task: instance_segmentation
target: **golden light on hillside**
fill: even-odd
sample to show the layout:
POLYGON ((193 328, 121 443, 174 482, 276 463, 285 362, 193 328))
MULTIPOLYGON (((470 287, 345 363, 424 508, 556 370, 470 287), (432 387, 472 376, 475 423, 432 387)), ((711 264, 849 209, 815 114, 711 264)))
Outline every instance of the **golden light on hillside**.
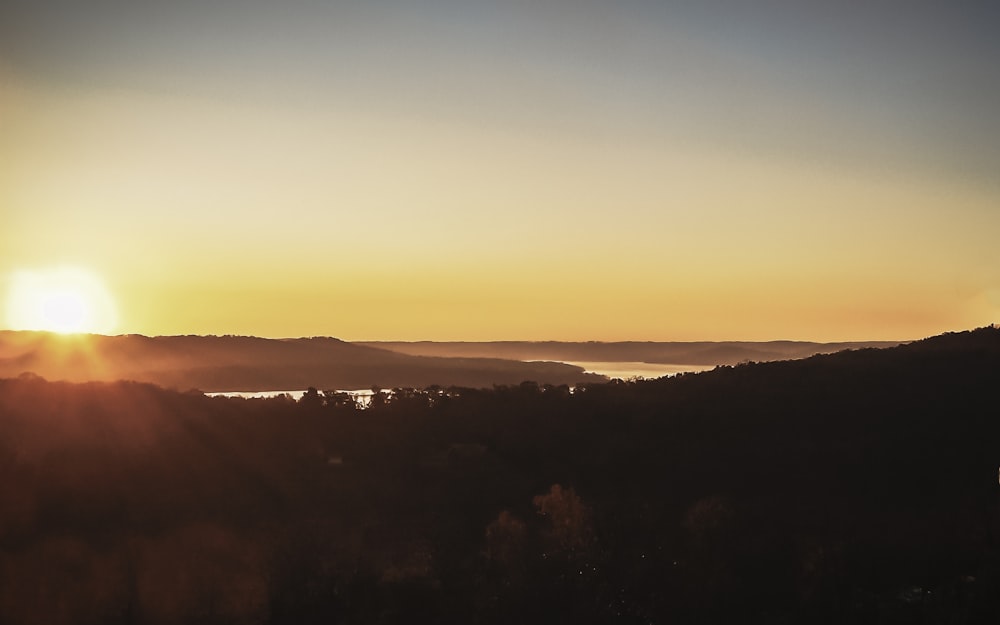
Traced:
POLYGON ((13 330, 38 330, 62 333, 111 333, 117 325, 117 312, 112 296, 99 278, 92 272, 72 266, 46 269, 17 271, 12 275, 7 296, 7 325, 13 330))

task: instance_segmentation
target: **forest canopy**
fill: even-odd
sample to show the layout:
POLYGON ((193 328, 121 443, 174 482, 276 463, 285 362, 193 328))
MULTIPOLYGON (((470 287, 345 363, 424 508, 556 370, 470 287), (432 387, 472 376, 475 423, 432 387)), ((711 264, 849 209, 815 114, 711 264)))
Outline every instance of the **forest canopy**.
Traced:
POLYGON ((784 362, 747 364, 657 380, 559 386, 529 382, 486 388, 398 388, 365 410, 336 393, 316 390, 299 400, 210 397, 136 382, 55 383, 31 374, 0 381, 0 620, 6 623, 254 623, 525 622, 844 622, 985 622, 999 615, 998 530, 996 372, 1000 370, 1000 330, 992 328, 949 334, 889 349, 865 349, 784 362))

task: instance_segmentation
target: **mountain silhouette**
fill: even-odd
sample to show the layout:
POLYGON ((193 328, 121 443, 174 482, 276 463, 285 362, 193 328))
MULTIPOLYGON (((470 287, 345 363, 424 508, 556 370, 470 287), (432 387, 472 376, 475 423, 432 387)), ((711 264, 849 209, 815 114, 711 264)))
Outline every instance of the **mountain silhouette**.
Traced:
POLYGON ((483 357, 522 360, 542 360, 590 362, 642 362, 654 364, 680 364, 706 366, 738 364, 747 361, 759 362, 805 358, 816 354, 831 353, 851 349, 892 347, 901 343, 896 341, 843 342, 823 343, 800 341, 779 341, 757 342, 746 341, 646 342, 629 341, 623 342, 500 341, 494 342, 449 342, 420 341, 416 342, 361 342, 356 344, 391 350, 412 355, 457 357, 483 357))
POLYGON ((580 367, 556 362, 522 362, 492 358, 452 358, 413 356, 325 337, 274 339, 240 336, 194 336, 92 335, 68 336, 39 332, 0 331, 0 377, 15 377, 27 371, 48 379, 80 382, 125 379, 184 389, 193 387, 205 391, 303 390, 309 386, 326 389, 357 389, 375 386, 424 388, 431 385, 481 387, 518 383, 527 380, 551 384, 573 384, 603 380, 603 376, 587 373, 580 367))

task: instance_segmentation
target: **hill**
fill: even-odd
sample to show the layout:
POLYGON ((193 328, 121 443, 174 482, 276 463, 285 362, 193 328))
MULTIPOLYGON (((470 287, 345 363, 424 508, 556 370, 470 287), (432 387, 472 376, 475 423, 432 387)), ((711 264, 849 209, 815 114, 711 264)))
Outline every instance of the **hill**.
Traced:
POLYGON ((487 357, 527 361, 544 360, 568 362, 635 362, 707 366, 736 364, 747 361, 761 362, 804 358, 813 355, 852 349, 893 347, 901 342, 848 342, 824 343, 793 341, 750 342, 746 341, 698 342, 566 342, 550 341, 536 342, 514 341, 486 342, 361 342, 357 344, 414 355, 458 357, 487 357))
POLYGON ((408 623, 680 622, 685 623, 990 623, 1000 617, 1000 488, 997 484, 997 373, 1000 369, 1000 329, 991 327, 939 336, 887 349, 862 349, 789 361, 741 365, 650 381, 589 383, 570 389, 528 383, 484 389, 456 388, 401 391, 363 411, 336 395, 247 400, 181 393, 134 382, 71 384, 24 376, 0 381, 0 617, 3 623, 408 623))
POLYGON ((429 385, 487 387, 497 384, 515 384, 527 380, 558 385, 601 380, 601 376, 583 373, 583 368, 562 363, 543 362, 525 363, 495 358, 450 358, 413 356, 323 337, 291 339, 269 339, 235 336, 168 336, 148 337, 140 335, 103 336, 99 335, 66 336, 47 333, 0 331, 0 377, 14 377, 28 371, 46 378, 79 382, 87 381, 127 379, 183 389, 196 388, 206 391, 249 391, 305 389, 310 386, 325 389, 357 389, 375 386, 424 388, 429 385))

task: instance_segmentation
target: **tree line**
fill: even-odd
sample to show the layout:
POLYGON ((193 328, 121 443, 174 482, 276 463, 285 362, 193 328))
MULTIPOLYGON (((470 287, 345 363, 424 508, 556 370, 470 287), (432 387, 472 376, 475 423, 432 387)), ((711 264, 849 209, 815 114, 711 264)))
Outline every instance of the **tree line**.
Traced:
POLYGON ((351 396, 311 389, 301 400, 210 397, 133 382, 70 384, 28 376, 0 381, 0 619, 4 623, 352 623, 667 622, 992 623, 1000 610, 1000 584, 996 373, 1000 368, 1000 330, 984 327, 885 350, 857 350, 796 361, 742 365, 668 378, 565 387, 527 383, 483 389, 433 387, 380 393, 364 411, 351 396))

